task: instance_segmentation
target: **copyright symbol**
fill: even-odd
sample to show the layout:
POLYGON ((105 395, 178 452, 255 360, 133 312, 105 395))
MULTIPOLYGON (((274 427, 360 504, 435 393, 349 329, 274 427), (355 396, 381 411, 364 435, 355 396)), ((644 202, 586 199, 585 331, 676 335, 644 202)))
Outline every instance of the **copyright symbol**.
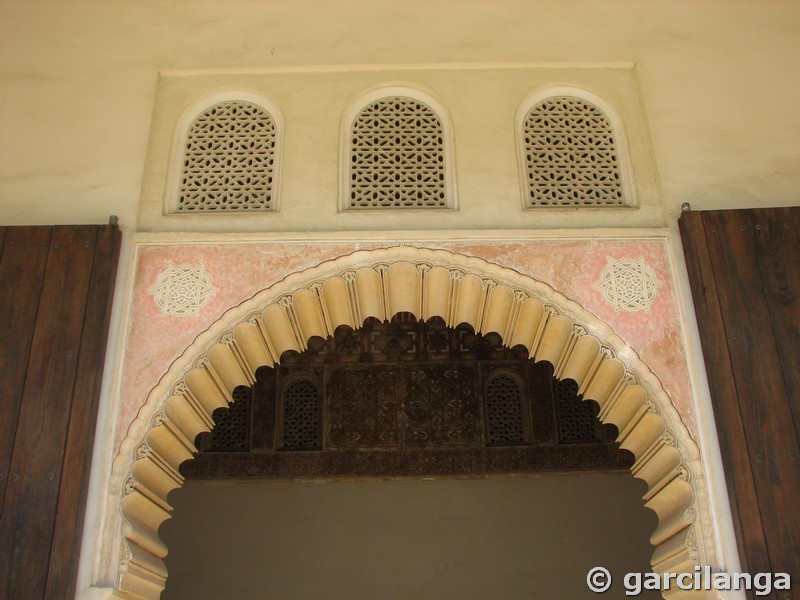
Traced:
POLYGON ((602 593, 608 590, 611 585, 611 575, 609 571, 602 567, 593 567, 587 574, 586 582, 589 589, 594 592, 598 593, 602 593))

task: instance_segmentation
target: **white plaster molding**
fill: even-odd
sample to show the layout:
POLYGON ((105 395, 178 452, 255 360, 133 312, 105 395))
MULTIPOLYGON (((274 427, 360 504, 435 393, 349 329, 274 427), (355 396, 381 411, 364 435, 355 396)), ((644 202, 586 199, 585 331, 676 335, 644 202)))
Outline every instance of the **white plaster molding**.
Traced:
MULTIPOLYGON (((707 555, 716 557, 717 562, 708 564, 721 571, 733 573, 742 571, 733 522, 730 499, 727 487, 711 398, 689 278, 679 230, 676 221, 670 229, 669 258, 673 275, 673 287, 676 292, 676 303, 684 337, 684 346, 687 358, 694 410, 696 417, 700 444, 698 448, 706 477, 705 489, 708 496, 708 529, 715 534, 706 539, 705 543, 714 545, 713 549, 707 551, 707 555)), ((726 600, 744 600, 746 596, 744 590, 729 590, 719 593, 726 600)))

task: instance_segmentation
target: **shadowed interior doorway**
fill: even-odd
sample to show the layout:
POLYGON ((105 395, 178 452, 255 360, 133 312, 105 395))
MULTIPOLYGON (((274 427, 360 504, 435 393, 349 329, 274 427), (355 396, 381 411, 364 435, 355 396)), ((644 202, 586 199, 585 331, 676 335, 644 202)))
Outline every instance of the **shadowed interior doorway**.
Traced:
MULTIPOLYGON (((471 479, 336 480, 321 482, 189 482, 170 496, 176 513, 160 530, 170 552, 166 560, 170 573, 163 600, 208 600, 233 597, 238 600, 357 599, 508 599, 550 598, 564 600, 596 598, 586 587, 586 573, 592 566, 606 566, 616 578, 613 587, 603 598, 626 598, 622 579, 625 572, 648 571, 652 548, 647 539, 656 526, 656 516, 642 506, 643 483, 626 474, 584 474, 549 477, 520 476, 471 479)), ((659 598, 656 592, 642 592, 641 598, 659 598)))

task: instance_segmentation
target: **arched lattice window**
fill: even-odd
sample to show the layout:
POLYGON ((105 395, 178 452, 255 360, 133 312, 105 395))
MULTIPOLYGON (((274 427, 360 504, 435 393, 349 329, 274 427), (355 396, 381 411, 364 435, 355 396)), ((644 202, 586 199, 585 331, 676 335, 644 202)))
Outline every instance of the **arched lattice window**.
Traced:
POLYGON ((487 445, 492 446, 524 444, 530 443, 530 430, 524 398, 523 389, 523 383, 519 376, 509 371, 499 370, 492 374, 486 383, 484 396, 486 416, 487 445))
POLYGON ((347 177, 348 183, 346 208, 386 208, 409 209, 444 208, 450 206, 448 200, 445 147, 445 133, 442 119, 429 104, 412 97, 398 95, 381 98, 366 105, 354 118, 350 132, 350 161, 347 177))
POLYGON ((193 120, 187 132, 176 209, 177 213, 210 212, 259 211, 275 210, 275 172, 277 133, 275 120, 265 109, 252 102, 237 100, 227 100, 208 107, 193 120))
POLYGON ((319 386, 313 378, 304 376, 290 380, 285 386, 280 398, 281 418, 281 437, 280 447, 284 450, 322 450, 322 397, 319 386))
POLYGON ((521 135, 523 148, 526 185, 525 207, 544 207, 625 206, 621 168, 616 139, 608 117, 598 106, 582 98, 571 96, 553 96, 540 101, 529 110, 523 119, 521 135))

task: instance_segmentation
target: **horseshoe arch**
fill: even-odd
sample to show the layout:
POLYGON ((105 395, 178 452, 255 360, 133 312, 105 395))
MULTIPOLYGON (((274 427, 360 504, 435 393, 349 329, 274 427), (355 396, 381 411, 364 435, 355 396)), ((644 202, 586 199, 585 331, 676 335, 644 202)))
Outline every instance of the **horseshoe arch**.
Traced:
MULTIPOLYGON (((545 283, 486 261, 445 251, 402 246, 378 250, 360 251, 293 274, 230 310, 198 337, 172 365, 150 394, 130 428, 113 465, 109 503, 120 510, 113 525, 112 547, 121 547, 117 582, 112 598, 159 599, 168 575, 163 561, 168 551, 158 534, 159 525, 170 517, 169 492, 184 484, 178 466, 195 455, 194 437, 213 428, 212 411, 230 404, 235 387, 254 383, 256 368, 278 364, 283 351, 303 351, 310 337, 328 337, 340 324, 358 329, 369 316, 385 320, 400 312, 409 312, 422 319, 441 316, 449 327, 468 322, 476 332, 499 334, 507 347, 525 345, 533 360, 553 363, 556 378, 575 380, 584 399, 592 399, 600 405, 599 420, 618 426, 620 446, 636 456, 630 472, 647 483, 644 505, 656 512, 659 524, 649 540, 655 549, 650 562, 655 572, 693 572, 699 564, 714 564, 714 543, 700 454, 657 377, 607 325, 545 283)), ((702 595, 670 589, 670 597, 702 595)))

